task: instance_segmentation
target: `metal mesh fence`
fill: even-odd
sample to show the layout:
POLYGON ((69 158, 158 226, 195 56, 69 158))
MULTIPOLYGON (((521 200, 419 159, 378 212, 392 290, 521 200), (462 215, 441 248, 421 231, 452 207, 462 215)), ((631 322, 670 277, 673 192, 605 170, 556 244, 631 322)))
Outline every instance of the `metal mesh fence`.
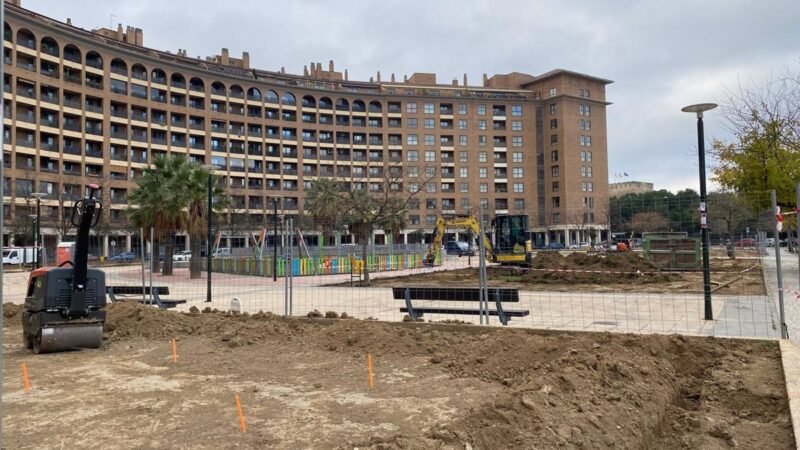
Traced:
MULTIPOLYGON (((481 213, 470 224, 438 211, 426 211, 425 223, 395 234, 378 230, 366 238, 304 218, 280 217, 276 234, 268 217, 264 228, 243 226, 238 234, 226 234, 221 227, 213 233, 208 254, 207 236, 152 230, 93 238, 90 263, 104 268, 111 301, 147 301, 180 311, 206 308, 295 315, 345 315, 361 319, 447 321, 545 329, 756 337, 780 337, 774 255, 782 240, 771 232, 775 223, 767 195, 709 197, 711 319, 706 318, 698 198, 690 194, 644 200, 635 196, 614 199, 607 208, 554 208, 547 219, 525 210, 507 214, 481 213), (526 222, 503 221, 502 217, 526 217, 526 222), (485 261, 485 275, 480 272, 481 261, 485 261)), ((7 269, 4 287, 8 301, 21 303, 24 298, 27 271, 7 269)), ((787 316, 800 315, 795 295, 787 291, 787 316)), ((48 263, 55 263, 57 248, 48 251, 48 263)))

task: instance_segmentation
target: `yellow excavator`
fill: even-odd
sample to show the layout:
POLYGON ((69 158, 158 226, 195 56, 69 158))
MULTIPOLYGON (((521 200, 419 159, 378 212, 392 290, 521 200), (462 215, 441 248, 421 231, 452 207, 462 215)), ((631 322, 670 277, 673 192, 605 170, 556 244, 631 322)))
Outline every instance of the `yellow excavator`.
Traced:
POLYGON ((483 240, 486 251, 487 260, 508 265, 529 265, 533 254, 533 248, 528 232, 528 215, 498 215, 491 221, 495 231, 495 246, 485 233, 480 233, 480 226, 477 218, 471 215, 459 215, 455 216, 441 216, 437 218, 431 242, 424 262, 426 266, 432 266, 442 246, 446 229, 467 229, 483 240))

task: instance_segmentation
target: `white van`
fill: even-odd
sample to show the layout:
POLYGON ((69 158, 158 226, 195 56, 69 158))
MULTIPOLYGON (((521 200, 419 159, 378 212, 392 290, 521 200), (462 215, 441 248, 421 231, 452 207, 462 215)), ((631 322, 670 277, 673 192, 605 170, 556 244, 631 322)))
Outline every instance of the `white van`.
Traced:
POLYGON ((29 247, 13 248, 9 248, 3 249, 2 256, 2 260, 3 264, 32 264, 35 259, 35 247, 29 247))
POLYGON ((217 248, 212 255, 214 257, 230 257, 231 255, 231 249, 229 248, 217 248))

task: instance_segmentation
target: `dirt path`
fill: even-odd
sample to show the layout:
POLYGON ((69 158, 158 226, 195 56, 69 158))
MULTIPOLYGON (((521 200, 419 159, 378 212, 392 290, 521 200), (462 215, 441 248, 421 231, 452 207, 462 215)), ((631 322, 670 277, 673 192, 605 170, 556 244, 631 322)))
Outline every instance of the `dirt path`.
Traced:
POLYGON ((100 350, 32 356, 22 348, 14 309, 7 310, 3 410, 5 444, 10 448, 367 448, 464 449, 467 443, 476 449, 535 448, 726 448, 735 443, 741 448, 782 449, 794 447, 777 345, 771 342, 633 335, 549 333, 458 325, 383 323, 368 321, 324 319, 285 319, 267 315, 236 317, 215 313, 184 314, 165 312, 129 304, 115 304, 110 310, 106 345, 100 350), (247 434, 239 431, 233 395, 241 396, 248 427, 247 434), (372 390, 367 385, 366 353, 375 360, 376 384, 372 390), (34 389, 25 394, 20 375, 20 363, 26 362, 34 389), (171 363, 171 337, 178 337, 179 364, 171 363))

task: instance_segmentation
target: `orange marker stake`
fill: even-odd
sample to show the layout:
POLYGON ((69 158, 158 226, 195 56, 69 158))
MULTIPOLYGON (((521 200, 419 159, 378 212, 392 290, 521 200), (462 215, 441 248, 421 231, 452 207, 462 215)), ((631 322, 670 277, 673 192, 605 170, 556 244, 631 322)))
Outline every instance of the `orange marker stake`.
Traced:
POLYGON ((30 384, 28 376, 27 367, 25 363, 21 363, 21 367, 24 383, 25 391, 27 394, 30 390, 30 384))
POLYGON ((374 381, 373 368, 371 356, 368 352, 368 360, 367 358, 369 377, 369 387, 372 388, 374 387, 374 381))
POLYGON ((172 343, 173 363, 176 364, 177 364, 177 357, 176 340, 177 339, 173 338, 172 343))
POLYGON ((246 432, 246 424, 245 419, 241 405, 240 399, 238 394, 235 395, 235 396, 238 414, 242 431, 242 432, 246 432))

